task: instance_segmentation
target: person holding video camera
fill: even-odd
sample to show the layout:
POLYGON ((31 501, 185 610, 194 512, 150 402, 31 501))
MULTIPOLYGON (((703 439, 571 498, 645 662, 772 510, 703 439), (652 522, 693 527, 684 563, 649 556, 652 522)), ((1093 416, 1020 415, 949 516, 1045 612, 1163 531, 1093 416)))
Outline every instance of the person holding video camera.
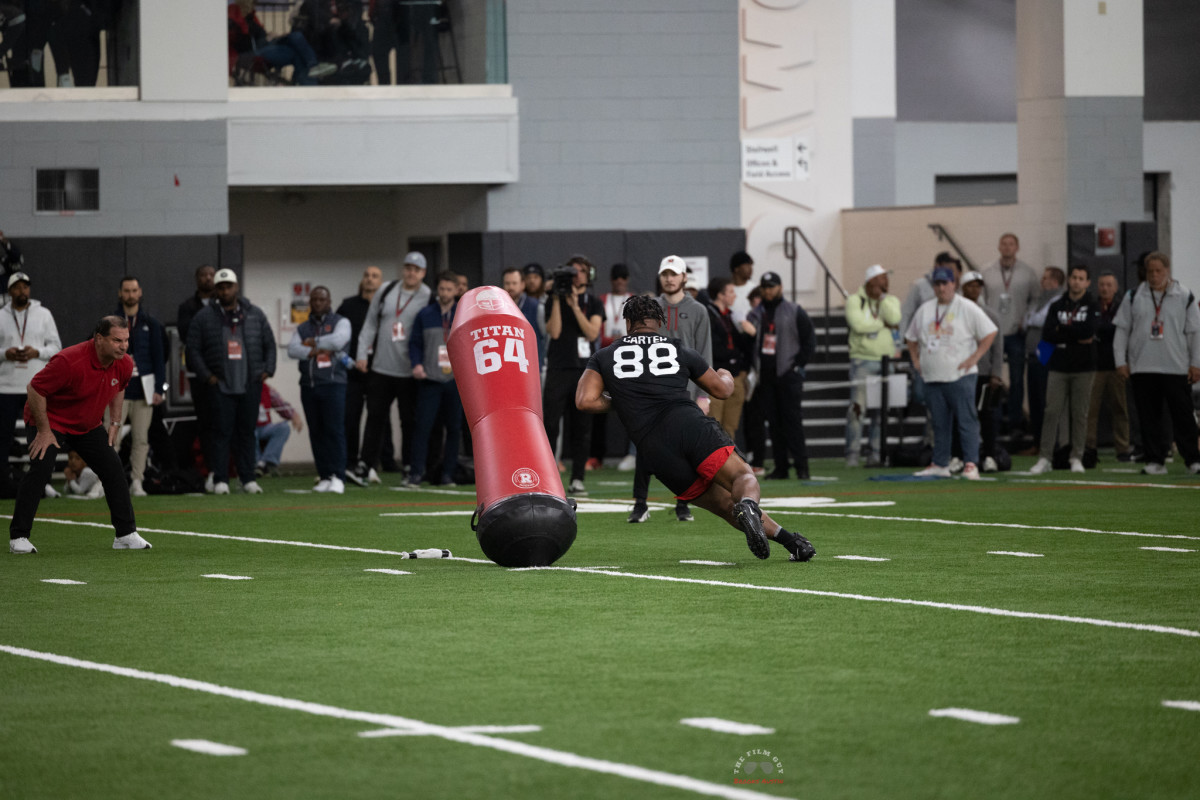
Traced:
POLYGON ((595 348, 605 318, 602 302, 588 290, 595 268, 585 256, 577 255, 568 260, 567 264, 552 273, 552 287, 547 297, 546 314, 549 341, 547 349, 547 368, 543 399, 543 420, 552 451, 558 439, 560 422, 565 415, 567 422, 563 451, 564 456, 569 452, 571 456, 571 476, 568 492, 580 496, 587 493, 584 483, 588 445, 591 434, 591 417, 575 407, 576 387, 595 348))

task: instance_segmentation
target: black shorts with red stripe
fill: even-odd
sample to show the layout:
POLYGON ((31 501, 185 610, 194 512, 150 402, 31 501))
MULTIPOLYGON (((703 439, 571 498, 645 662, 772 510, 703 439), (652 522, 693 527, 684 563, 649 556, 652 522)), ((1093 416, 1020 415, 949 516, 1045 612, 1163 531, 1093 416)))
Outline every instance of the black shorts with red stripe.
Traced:
POLYGON ((680 500, 690 501, 703 494, 708 488, 713 478, 734 451, 734 444, 715 418, 701 415, 696 408, 697 414, 673 413, 659 423, 638 445, 638 451, 649 471, 661 481, 680 500))

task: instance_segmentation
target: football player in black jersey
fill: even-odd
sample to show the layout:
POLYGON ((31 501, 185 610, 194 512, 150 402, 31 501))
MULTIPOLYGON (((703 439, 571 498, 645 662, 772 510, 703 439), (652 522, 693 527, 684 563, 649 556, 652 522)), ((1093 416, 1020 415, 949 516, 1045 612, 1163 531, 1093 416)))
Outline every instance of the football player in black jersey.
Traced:
POLYGON ((658 333, 665 320, 662 308, 652 297, 633 296, 622 306, 628 334, 592 356, 576 389, 576 406, 582 411, 600 414, 615 409, 649 468, 680 500, 692 501, 744 532, 750 551, 761 560, 769 557, 771 538, 788 550, 791 561, 809 561, 816 550, 805 537, 784 529, 759 509, 760 488, 750 466, 735 452, 734 445, 716 420, 705 415, 688 395, 688 381, 694 381, 709 395, 723 400, 733 392, 733 379, 727 370, 714 371, 696 351, 658 333))

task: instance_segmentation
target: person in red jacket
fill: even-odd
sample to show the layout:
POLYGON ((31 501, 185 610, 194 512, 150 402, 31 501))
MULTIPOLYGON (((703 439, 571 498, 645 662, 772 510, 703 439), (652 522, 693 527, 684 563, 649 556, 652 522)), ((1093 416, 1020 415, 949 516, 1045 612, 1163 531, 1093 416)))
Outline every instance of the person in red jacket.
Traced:
POLYGON ((20 484, 10 527, 10 552, 16 554, 37 553, 29 537, 40 499, 52 474, 59 450, 75 451, 93 468, 103 485, 115 533, 113 549, 151 549, 151 545, 137 533, 133 507, 121 462, 114 448, 119 431, 119 422, 113 422, 106 431, 102 420, 106 407, 112 420, 120 421, 125 389, 133 373, 133 361, 128 355, 129 331, 124 317, 108 316, 100 320, 91 339, 61 350, 29 383, 24 418, 29 439, 30 469, 20 484))

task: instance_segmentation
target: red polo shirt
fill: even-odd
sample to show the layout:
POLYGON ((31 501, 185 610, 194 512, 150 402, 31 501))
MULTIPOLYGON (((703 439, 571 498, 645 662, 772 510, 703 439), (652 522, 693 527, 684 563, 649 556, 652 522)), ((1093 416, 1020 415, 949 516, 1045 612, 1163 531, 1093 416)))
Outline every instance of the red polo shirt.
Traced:
MULTIPOLYGON (((36 392, 46 398, 48 419, 53 430, 78 435, 85 434, 102 424, 104 411, 116 394, 124 391, 133 374, 133 360, 127 355, 105 368, 100 364, 93 339, 81 343, 65 348, 55 355, 44 368, 35 375, 30 384, 36 392)), ((26 426, 32 427, 34 423, 27 403, 23 416, 26 426)))

